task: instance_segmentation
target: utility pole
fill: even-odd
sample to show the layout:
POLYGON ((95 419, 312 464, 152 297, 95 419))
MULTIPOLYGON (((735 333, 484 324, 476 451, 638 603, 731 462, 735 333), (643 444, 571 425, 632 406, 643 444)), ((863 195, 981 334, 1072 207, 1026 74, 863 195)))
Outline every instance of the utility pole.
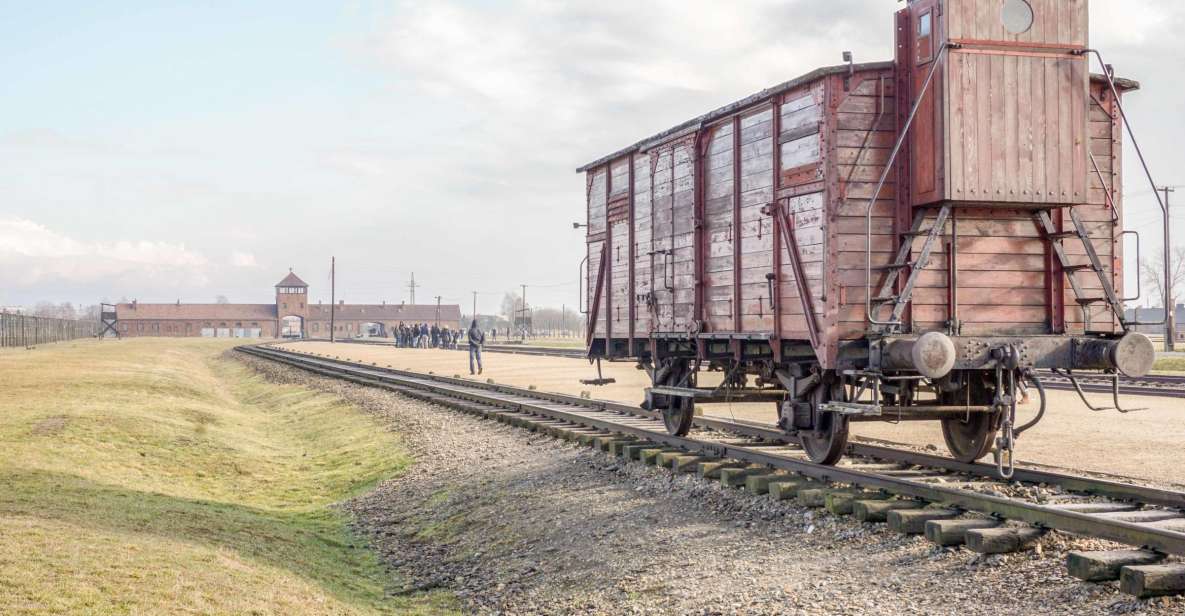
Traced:
POLYGON ((1169 194, 1176 192, 1174 188, 1166 186, 1160 189, 1164 194, 1165 220, 1163 235, 1165 260, 1164 269, 1164 282, 1165 326, 1165 340, 1164 345, 1165 351, 1175 351, 1175 304, 1173 299, 1172 280, 1173 267, 1172 262, 1171 237, 1170 233, 1171 225, 1169 218, 1170 214, 1169 194))
POLYGON ((527 314, 526 291, 527 285, 521 285, 522 289, 522 338, 525 343, 527 331, 527 314))
POLYGON ((414 305, 416 304, 415 297, 415 290, 419 285, 416 284, 414 276, 414 271, 411 274, 410 282, 408 286, 410 291, 410 304, 414 305))
POLYGON ((332 344, 335 340, 335 312, 336 308, 335 285, 335 257, 331 257, 331 300, 330 323, 330 341, 332 344))
POLYGON ((439 327, 440 317, 440 309, 441 301, 442 297, 438 295, 435 297, 436 301, 435 322, 438 328, 439 327))

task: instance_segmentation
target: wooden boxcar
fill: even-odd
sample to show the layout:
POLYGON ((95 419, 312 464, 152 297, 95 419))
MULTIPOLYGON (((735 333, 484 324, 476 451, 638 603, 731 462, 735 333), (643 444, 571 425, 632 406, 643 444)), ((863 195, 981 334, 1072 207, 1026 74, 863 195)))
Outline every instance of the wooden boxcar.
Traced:
POLYGON ((696 400, 772 400, 779 405, 780 424, 817 462, 834 463, 843 452, 849 421, 919 419, 941 420, 951 453, 967 461, 987 455, 999 432, 1000 458, 1008 458, 1016 433, 1015 400, 1037 369, 1100 370, 1138 375, 1150 369, 1153 354, 1148 339, 1127 331, 1122 309, 1121 94, 1139 87, 1133 82, 1088 72, 1086 0, 913 0, 896 15, 896 60, 821 68, 676 126, 579 168, 587 176, 587 284, 589 357, 640 362, 653 378, 647 404, 663 411, 671 432, 686 433, 696 400), (695 387, 699 371, 721 371, 721 387, 695 387))

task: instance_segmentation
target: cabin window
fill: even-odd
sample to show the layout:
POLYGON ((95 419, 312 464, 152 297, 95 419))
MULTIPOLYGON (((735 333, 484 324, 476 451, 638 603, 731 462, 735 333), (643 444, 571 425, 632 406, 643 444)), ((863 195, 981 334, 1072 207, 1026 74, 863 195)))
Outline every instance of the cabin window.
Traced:
POLYGON ((933 14, 932 10, 927 10, 919 16, 917 24, 917 43, 916 56, 918 65, 930 62, 933 58, 933 14))
POLYGON ((1003 9, 1002 18, 1005 29, 1012 34, 1019 35, 1026 33, 1032 28, 1034 21, 1034 12, 1030 4, 1025 0, 1006 0, 1003 9))

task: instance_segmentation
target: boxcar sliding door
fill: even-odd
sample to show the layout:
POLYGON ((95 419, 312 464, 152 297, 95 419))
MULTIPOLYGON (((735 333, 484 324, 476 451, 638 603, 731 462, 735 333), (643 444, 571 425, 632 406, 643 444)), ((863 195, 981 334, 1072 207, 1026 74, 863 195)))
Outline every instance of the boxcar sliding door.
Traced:
POLYGON ((608 301, 604 286, 605 273, 608 260, 603 258, 607 225, 607 172, 603 166, 589 172, 587 181, 588 201, 588 257, 586 282, 587 288, 585 296, 589 302, 587 309, 594 338, 604 338, 606 331, 606 315, 605 306, 608 301))
POLYGON ((686 333, 694 319, 695 286, 694 229, 695 188, 693 166, 694 139, 683 139, 656 148, 651 152, 652 168, 652 209, 653 259, 655 331, 686 333))

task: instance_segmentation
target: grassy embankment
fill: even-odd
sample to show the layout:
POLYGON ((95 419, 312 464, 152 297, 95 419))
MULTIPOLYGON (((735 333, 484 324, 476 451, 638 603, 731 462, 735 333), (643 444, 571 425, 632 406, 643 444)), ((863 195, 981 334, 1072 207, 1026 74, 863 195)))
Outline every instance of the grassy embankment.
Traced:
POLYGON ((346 516, 329 505, 366 489, 409 464, 396 439, 374 420, 335 397, 298 388, 268 384, 242 364, 222 356, 227 341, 142 339, 111 342, 84 341, 0 353, 0 613, 49 612, 98 613, 363 613, 452 611, 453 599, 444 593, 408 598, 385 596, 390 581, 374 554, 348 531, 346 516))

